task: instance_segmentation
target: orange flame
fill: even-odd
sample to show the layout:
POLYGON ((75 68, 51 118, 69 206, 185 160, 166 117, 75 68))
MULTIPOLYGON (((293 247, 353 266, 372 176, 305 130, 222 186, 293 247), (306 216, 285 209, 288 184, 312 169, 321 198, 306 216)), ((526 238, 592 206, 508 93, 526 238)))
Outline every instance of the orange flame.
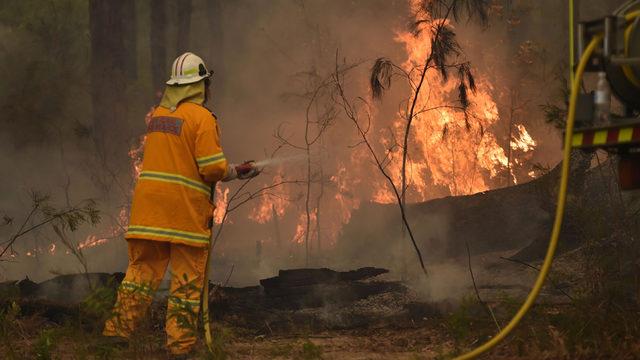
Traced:
MULTIPOLYGON (((468 93, 470 105, 466 114, 453 100, 458 96, 458 79, 454 76, 444 82, 436 69, 429 69, 426 74, 425 84, 416 100, 416 113, 409 138, 409 155, 407 163, 407 202, 425 201, 439 196, 471 194, 484 191, 500 185, 495 178, 511 170, 510 176, 515 179, 514 167, 526 161, 537 145, 523 124, 514 124, 514 133, 509 142, 511 160, 498 142, 497 126, 500 121, 497 105, 492 96, 494 89, 489 79, 476 74, 476 91, 468 93)), ((396 197, 384 178, 377 175, 378 170, 371 166, 370 155, 364 147, 355 147, 348 158, 324 165, 334 173, 326 182, 326 201, 322 202, 322 209, 312 208, 310 215, 309 241, 317 241, 318 230, 322 230, 322 243, 330 246, 336 243, 343 226, 351 220, 352 212, 360 207, 363 201, 387 204, 396 202, 396 197), (324 220, 318 225, 319 217, 324 220), (369 176, 374 170, 376 176, 369 176)), ((249 205, 248 218, 259 224, 267 224, 292 212, 292 221, 289 235, 292 243, 302 244, 307 230, 307 214, 291 201, 299 198, 293 186, 285 185, 275 191, 291 196, 261 196, 249 205)), ((401 110, 390 123, 374 124, 371 138, 379 148, 392 149, 385 169, 400 191, 402 163, 402 151, 395 140, 404 138, 407 114, 401 110)), ((406 60, 400 65, 409 75, 414 84, 419 82, 420 70, 431 51, 431 32, 426 30, 440 19, 431 19, 431 23, 423 23, 426 29, 417 34, 407 31, 399 31, 394 39, 405 47, 406 60)), ((91 235, 78 246, 82 249, 102 244, 126 226, 128 214, 125 208, 120 215, 120 225, 109 230, 107 236, 91 235)), ((226 205, 230 199, 230 188, 216 188, 214 222, 220 225, 225 217, 226 205)), ((139 144, 129 150, 133 178, 138 179, 142 166, 142 156, 146 136, 141 136, 139 144)), ((277 184, 284 181, 284 168, 280 165, 270 183, 277 184)), ((420 0, 409 0, 413 9, 417 11, 420 0)), ((430 15, 420 13, 421 18, 430 15)), ((145 122, 151 120, 148 113, 145 122)), ((536 176, 532 171, 529 176, 536 176)))
POLYGON ((109 240, 108 239, 99 237, 95 235, 89 235, 86 240, 78 244, 77 249, 81 250, 94 247, 105 243, 109 240))
MULTIPOLYGON (((499 121, 497 106, 491 95, 493 88, 490 82, 481 76, 476 76, 476 91, 468 94, 470 105, 466 114, 457 103, 452 103, 451 99, 457 98, 458 80, 454 76, 444 82, 436 69, 428 69, 424 85, 416 100, 416 109, 409 139, 409 157, 407 163, 407 201, 425 201, 438 195, 434 190, 434 186, 447 189, 450 195, 464 195, 485 191, 497 185, 492 179, 508 167, 508 158, 493 132, 499 121)), ((399 32, 396 37, 397 41, 404 44, 408 59, 401 65, 415 84, 419 82, 422 68, 431 51, 431 32, 425 30, 416 35, 409 32, 399 32)), ((512 148, 525 152, 533 151, 536 144, 523 125, 517 125, 518 134, 510 144, 512 148)), ((400 112, 392 127, 394 136, 387 135, 381 142, 384 147, 389 149, 393 139, 403 139, 408 113, 400 112)), ((391 153, 391 160, 388 170, 400 192, 401 185, 402 157, 401 146, 391 153)), ((372 200, 381 203, 394 203, 396 198, 386 183, 379 183, 373 193, 372 200)), ((439 20, 433 18, 431 24, 423 25, 428 28, 439 20)), ((412 1, 412 6, 416 7, 418 2, 412 1)))
MULTIPOLYGON (((266 194, 259 198, 258 204, 253 206, 249 215, 250 219, 260 224, 265 224, 271 221, 275 215, 279 217, 284 216, 286 210, 290 204, 284 197, 278 196, 270 196, 266 194)), ((283 175, 278 174, 273 177, 272 184, 278 184, 284 181, 283 175)), ((281 172, 282 168, 278 170, 281 172)))
MULTIPOLYGON (((146 135, 144 135, 139 138, 139 143, 131 148, 128 153, 130 160, 131 158, 132 175, 134 182, 138 179, 142 170, 144 147, 146 140, 146 135)), ((133 188, 131 190, 133 193, 133 188)))
POLYGON ((531 136, 523 125, 518 125, 515 126, 518 131, 517 137, 513 137, 510 144, 512 150, 519 150, 525 153, 534 150, 537 143, 531 136))
POLYGON ((226 207, 228 200, 229 192, 229 188, 222 190, 221 187, 216 187, 215 203, 214 218, 214 222, 217 224, 221 224, 225 218, 226 207))
MULTIPOLYGON (((302 212, 299 216, 298 221, 293 239, 294 242, 298 244, 303 244, 305 240, 306 235, 307 223, 307 217, 305 212, 302 212)), ((309 232, 309 241, 312 245, 317 238, 317 233, 314 228, 314 224, 317 224, 317 209, 313 209, 309 214, 310 225, 309 232)))

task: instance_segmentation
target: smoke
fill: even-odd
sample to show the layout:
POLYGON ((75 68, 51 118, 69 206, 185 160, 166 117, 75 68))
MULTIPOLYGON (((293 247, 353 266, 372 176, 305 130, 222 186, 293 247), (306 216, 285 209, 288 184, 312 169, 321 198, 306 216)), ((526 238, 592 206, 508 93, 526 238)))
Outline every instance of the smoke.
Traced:
MULTIPOLYGON (((312 161, 315 181, 310 204, 320 204, 320 211, 312 215, 321 222, 320 230, 313 228, 309 246, 313 257, 307 261, 297 228, 305 222, 305 184, 295 184, 264 193, 231 213, 212 261, 212 281, 234 285, 254 285, 258 279, 275 275, 278 269, 308 266, 323 266, 348 269, 359 266, 387 266, 397 278, 415 276, 418 264, 408 239, 402 236, 396 207, 371 204, 376 189, 385 181, 373 166, 352 125, 336 116, 309 158, 299 150, 304 147, 304 121, 307 113, 313 122, 331 111, 323 100, 308 109, 310 93, 331 74, 337 62, 363 63, 348 76, 347 91, 354 96, 368 97, 369 70, 375 59, 384 56, 399 64, 407 60, 404 46, 396 40, 398 31, 406 30, 411 19, 407 0, 284 0, 270 1, 244 0, 221 2, 219 13, 211 14, 203 1, 194 1, 189 48, 214 66, 212 100, 207 104, 218 118, 224 152, 230 162, 239 163, 244 159, 262 159, 255 164, 266 169, 249 192, 283 179, 305 179, 307 159, 312 161), (296 146, 273 153, 280 144, 274 134, 284 128, 286 139, 296 146), (258 207, 263 208, 264 222, 249 220, 258 207), (221 34, 209 34, 212 22, 221 34)), ((71 59, 72 77, 58 77, 45 84, 18 63, 19 58, 38 58, 36 48, 28 41, 14 40, 37 36, 0 18, 0 37, 3 63, 11 65, 3 78, 14 89, 27 83, 38 90, 34 99, 29 91, 6 97, 14 108, 28 108, 33 101, 41 104, 26 121, 21 112, 1 122, 13 126, 0 136, 0 166, 5 169, 0 197, 0 212, 15 219, 13 224, 0 227, 3 240, 14 233, 29 209, 30 188, 53 194, 52 202, 60 206, 92 197, 99 202, 104 222, 97 229, 83 227, 73 235, 78 243, 92 235, 105 236, 117 225, 120 211, 128 206, 133 184, 127 154, 144 130, 144 114, 154 103, 148 66, 140 66, 138 79, 127 85, 126 128, 121 141, 107 142, 108 151, 118 154, 117 161, 105 162, 97 157, 88 130, 92 121, 86 38, 72 40, 77 52, 55 56, 64 42, 47 43, 48 62, 43 70, 59 68, 61 59, 71 59), (49 129, 35 141, 25 142, 34 131, 33 121, 43 121, 34 127, 49 129), (41 119, 51 105, 56 105, 55 119, 48 123, 41 119), (54 94, 67 94, 62 100, 54 94)), ((563 12, 564 4, 550 0, 489 14, 492 22, 488 30, 472 23, 454 25, 462 46, 480 80, 490 82, 501 120, 495 130, 502 148, 508 148, 507 130, 512 88, 522 88, 517 103, 527 103, 514 121, 524 124, 540 143, 530 161, 552 164, 559 158, 559 136, 543 123, 538 105, 547 101, 548 89, 557 89, 555 75, 565 55, 563 12), (548 37, 548 28, 559 35, 548 37)), ((434 298, 458 295, 469 282, 465 269, 450 262, 444 246, 451 242, 450 214, 443 213, 411 219, 422 223, 417 236, 433 275, 419 287, 434 298)), ((21 255, 14 263, 0 263, 3 278, 31 277, 39 281, 56 273, 77 272, 80 265, 58 245, 55 256, 48 250, 55 237, 45 229, 21 240, 18 247, 21 255), (33 249, 38 256, 23 255, 33 249)), ((91 271, 123 271, 128 259, 121 234, 102 245, 84 250, 91 271)), ((409 89, 399 86, 371 108, 374 127, 370 135, 375 141, 397 116, 399 102, 409 89)), ((139 5, 140 17, 138 62, 150 64, 148 45, 148 5, 139 5)), ((81 18, 87 32, 88 16, 82 7, 72 14, 81 18)), ((438 196, 450 194, 442 186, 429 188, 438 196)), ((168 45, 167 63, 180 54, 168 45)), ((230 194, 239 184, 227 184, 230 194)), ((170 27, 170 43, 177 36, 170 27)))
MULTIPOLYGON (((98 158, 92 137, 91 83, 89 73, 88 11, 85 6, 64 2, 65 13, 78 18, 78 26, 58 26, 62 19, 50 9, 22 9, 18 3, 0 15, 0 41, 3 49, 4 109, 26 109, 22 112, 5 113, 0 150, 0 166, 8 170, 3 177, 4 190, 0 195, 0 214, 13 218, 13 223, 0 227, 3 240, 15 233, 30 210, 30 190, 51 194, 51 204, 59 208, 90 198, 98 202, 104 220, 97 228, 83 227, 71 234, 78 245, 90 237, 106 238, 117 227, 119 214, 129 203, 133 183, 127 154, 144 130, 144 115, 153 102, 153 91, 149 86, 148 19, 149 5, 138 5, 138 63, 138 79, 126 84, 125 125, 119 139, 108 139, 106 146, 110 159, 98 158), (38 26, 17 28, 21 19, 38 26), (35 59, 45 59, 40 70, 35 59), (21 18, 10 19, 10 10, 21 18), (20 94, 20 88, 31 89, 20 94), (19 59, 34 59, 28 63, 19 59)), ((213 17, 204 2, 194 2, 189 47, 210 63, 214 71, 212 98, 208 105, 218 118, 224 151, 230 161, 238 163, 245 159, 269 158, 257 164, 266 167, 259 186, 268 185, 274 176, 283 171, 300 179, 306 157, 293 151, 271 154, 278 144, 272 135, 280 125, 287 124, 291 140, 300 143, 301 133, 300 120, 304 119, 305 95, 315 78, 327 76, 334 66, 337 48, 341 56, 357 62, 373 59, 380 54, 402 54, 393 38, 395 29, 404 26, 407 9, 404 1, 283 1, 274 2, 252 1, 225 2, 213 17), (208 34, 213 21, 222 34, 208 34), (210 41, 216 37, 223 38, 217 44, 210 41)), ((223 282, 233 263, 237 264, 231 279, 231 284, 254 283, 257 278, 272 275, 278 268, 305 265, 299 258, 299 248, 290 245, 300 210, 296 191, 273 195, 291 202, 288 213, 279 219, 281 251, 270 249, 268 243, 275 240, 271 222, 261 227, 246 221, 252 206, 250 202, 232 215, 222 237, 219 255, 225 260, 214 263, 214 272, 223 282), (234 261, 254 252, 258 242, 265 243, 259 270, 253 269, 253 261, 234 261)), ((3 278, 22 278, 27 275, 36 280, 43 280, 56 274, 80 271, 81 265, 58 243, 52 255, 49 250, 57 238, 47 226, 20 239, 16 247, 17 261, 0 264, 3 278)), ((126 244, 120 235, 99 246, 83 249, 91 271, 122 271, 127 263, 126 244)), ((321 156, 348 157, 350 141, 343 135, 349 128, 332 129, 332 150, 321 156)), ((168 26, 167 64, 178 55, 172 46, 175 28, 168 26)))

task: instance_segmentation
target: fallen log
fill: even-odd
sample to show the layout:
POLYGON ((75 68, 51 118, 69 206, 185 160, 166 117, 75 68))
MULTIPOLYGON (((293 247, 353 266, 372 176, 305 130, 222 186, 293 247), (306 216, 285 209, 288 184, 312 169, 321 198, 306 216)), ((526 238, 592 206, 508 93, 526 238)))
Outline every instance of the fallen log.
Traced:
POLYGON ((53 303, 60 303, 76 305, 80 303, 93 293, 97 289, 105 288, 116 289, 124 277, 123 273, 88 273, 84 274, 70 274, 60 275, 48 280, 38 283, 31 281, 28 277, 23 280, 17 281, 12 281, 0 283, 0 298, 8 299, 9 297, 33 300, 41 300, 53 303))
MULTIPOLYGON (((272 330, 288 330, 301 327, 320 328, 351 328, 383 323, 395 324, 412 322, 419 319, 408 318, 416 311, 403 305, 409 301, 408 288, 400 282, 384 281, 372 278, 389 271, 385 269, 367 267, 351 271, 340 272, 329 269, 300 269, 282 270, 277 277, 262 280, 261 285, 243 288, 217 287, 210 284, 210 304, 214 318, 252 329, 266 327, 272 330)), ((0 294, 11 294, 11 301, 17 302, 21 307, 23 315, 38 315, 60 324, 66 320, 84 318, 88 323, 92 322, 83 311, 83 301, 92 294, 90 285, 97 289, 108 287, 114 290, 122 280, 122 274, 85 274, 64 275, 39 283, 28 280, 0 284, 0 294)), ((151 313, 162 314, 166 309, 166 296, 158 292, 151 313)), ((0 298, 5 304, 9 298, 0 298)), ((161 320, 162 315, 156 317, 161 320)))
MULTIPOLYGON (((438 259, 467 257, 467 243, 472 255, 501 251, 513 251, 515 258, 522 260, 535 260, 544 256, 554 218, 560 166, 550 172, 527 183, 465 196, 453 196, 407 205, 408 220, 427 263, 438 259)), ((357 266, 363 263, 397 269, 399 264, 405 264, 410 252, 402 248, 409 242, 401 236, 401 225, 397 205, 368 203, 353 212, 351 220, 344 228, 334 251, 337 263, 347 263, 357 266)), ((616 204, 607 198, 616 188, 615 173, 610 171, 610 161, 599 166, 591 167, 592 155, 576 152, 572 155, 571 174, 567 206, 561 235, 560 252, 576 248, 585 238, 580 230, 592 219, 584 216, 585 210, 597 204, 602 213, 619 213, 616 204)))
POLYGON ((379 268, 369 267, 365 267, 356 270, 344 272, 340 272, 325 268, 317 269, 304 269, 280 270, 278 276, 261 280, 260 283, 268 294, 271 290, 302 286, 307 286, 319 284, 334 284, 340 282, 358 281, 374 277, 388 272, 388 270, 379 268))

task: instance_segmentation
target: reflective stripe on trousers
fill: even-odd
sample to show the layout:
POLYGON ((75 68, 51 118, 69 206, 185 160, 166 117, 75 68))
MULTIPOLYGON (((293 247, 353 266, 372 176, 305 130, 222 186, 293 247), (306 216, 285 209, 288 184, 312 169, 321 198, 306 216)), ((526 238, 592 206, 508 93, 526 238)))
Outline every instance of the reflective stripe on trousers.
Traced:
POLYGON ((117 299, 112 316, 105 324, 104 335, 129 337, 139 323, 145 315, 152 300, 152 295, 162 280, 168 266, 171 265, 171 285, 166 317, 167 345, 172 353, 177 354, 189 352, 196 342, 197 336, 197 322, 200 305, 200 296, 204 280, 204 274, 207 256, 207 248, 197 247, 149 240, 132 239, 128 241, 129 257, 129 263, 126 275, 118 291, 117 299))

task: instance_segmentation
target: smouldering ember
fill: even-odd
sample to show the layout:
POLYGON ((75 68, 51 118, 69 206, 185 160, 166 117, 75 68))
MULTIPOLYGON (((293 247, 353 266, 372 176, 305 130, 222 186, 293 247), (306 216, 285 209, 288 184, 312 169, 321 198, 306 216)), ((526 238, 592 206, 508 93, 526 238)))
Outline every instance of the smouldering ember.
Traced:
POLYGON ((90 235, 86 240, 78 244, 78 249, 81 250, 104 244, 109 240, 105 238, 100 238, 95 235, 90 235))
POLYGON ((128 217, 129 215, 127 207, 121 207, 119 211, 118 217, 115 219, 115 223, 108 228, 102 235, 98 235, 94 234, 90 235, 83 241, 78 244, 77 249, 80 250, 86 249, 105 244, 111 239, 120 238, 125 232, 126 227, 128 223, 128 217))

